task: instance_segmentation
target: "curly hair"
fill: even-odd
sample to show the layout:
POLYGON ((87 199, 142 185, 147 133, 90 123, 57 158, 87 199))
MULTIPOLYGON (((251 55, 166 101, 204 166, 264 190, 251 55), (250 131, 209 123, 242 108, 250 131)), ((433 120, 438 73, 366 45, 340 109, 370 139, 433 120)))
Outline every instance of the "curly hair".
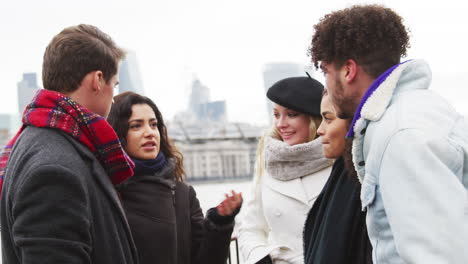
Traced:
POLYGON ((167 134, 167 127, 166 127, 161 113, 155 103, 149 98, 133 92, 124 92, 114 97, 114 102, 112 106, 107 120, 114 129, 124 149, 126 149, 127 144, 127 140, 126 140, 129 127, 128 121, 132 115, 132 106, 138 104, 146 104, 151 107, 155 114, 157 121, 157 126, 161 137, 160 142, 161 147, 160 151, 168 158, 174 158, 176 165, 174 178, 177 181, 183 182, 185 177, 185 171, 183 167, 183 155, 169 138, 167 134))
POLYGON ((403 19, 391 9, 380 5, 356 5, 349 8, 333 12, 324 16, 314 27, 315 32, 308 53, 311 57, 315 67, 317 68, 320 61, 328 63, 334 63, 336 68, 340 68, 349 59, 355 60, 357 64, 361 65, 364 71, 372 77, 376 78, 392 66, 400 62, 400 58, 406 56, 407 49, 410 47, 409 40, 409 31, 403 24, 403 19))
POLYGON ((347 168, 347 174, 348 176, 356 181, 356 183, 359 183, 357 172, 352 159, 352 144, 353 139, 351 138, 346 138, 345 150, 342 156, 344 161, 344 166, 346 170, 347 168))

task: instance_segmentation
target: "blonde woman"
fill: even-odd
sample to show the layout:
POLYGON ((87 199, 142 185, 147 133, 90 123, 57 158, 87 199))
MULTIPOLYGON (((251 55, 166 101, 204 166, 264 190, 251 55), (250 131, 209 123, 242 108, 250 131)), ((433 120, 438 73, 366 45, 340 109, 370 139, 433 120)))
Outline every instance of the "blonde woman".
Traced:
POLYGON ((302 233, 306 216, 330 175, 332 161, 324 157, 320 139, 317 139, 317 128, 321 122, 320 105, 324 86, 312 78, 302 77, 294 77, 281 80, 268 89, 267 96, 273 103, 273 127, 260 141, 257 152, 256 174, 253 180, 251 193, 242 211, 242 218, 239 230, 239 240, 241 251, 247 264, 256 263, 283 263, 304 264, 303 256, 302 233))

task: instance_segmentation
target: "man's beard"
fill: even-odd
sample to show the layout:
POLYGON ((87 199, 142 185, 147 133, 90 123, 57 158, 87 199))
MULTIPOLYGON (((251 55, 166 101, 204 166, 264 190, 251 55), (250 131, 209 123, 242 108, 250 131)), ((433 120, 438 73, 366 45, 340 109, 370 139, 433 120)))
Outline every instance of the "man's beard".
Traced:
POLYGON ((344 95, 344 87, 341 82, 337 79, 335 81, 335 91, 333 101, 335 108, 336 113, 338 118, 345 119, 353 118, 355 114, 355 112, 359 102, 359 99, 357 94, 351 94, 346 97, 344 95))

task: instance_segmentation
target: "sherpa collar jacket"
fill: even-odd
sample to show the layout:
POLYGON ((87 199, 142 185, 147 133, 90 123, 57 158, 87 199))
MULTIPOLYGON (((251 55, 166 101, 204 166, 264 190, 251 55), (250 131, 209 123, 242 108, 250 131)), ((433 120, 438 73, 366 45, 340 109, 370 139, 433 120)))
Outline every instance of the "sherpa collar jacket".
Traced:
POLYGON ((373 261, 380 264, 413 263, 468 263, 468 131, 468 121, 435 92, 429 89, 431 82, 431 71, 427 63, 421 60, 415 60, 398 65, 367 100, 360 111, 361 117, 354 126, 353 159, 359 178, 362 183, 361 198, 363 210, 367 210, 367 224, 369 237, 373 247, 373 261))

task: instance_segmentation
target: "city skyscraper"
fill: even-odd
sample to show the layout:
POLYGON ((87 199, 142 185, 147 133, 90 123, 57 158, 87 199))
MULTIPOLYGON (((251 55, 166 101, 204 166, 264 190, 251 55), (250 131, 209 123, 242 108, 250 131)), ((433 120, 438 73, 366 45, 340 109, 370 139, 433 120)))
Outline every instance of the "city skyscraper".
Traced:
POLYGON ((37 89, 39 89, 39 88, 37 84, 37 78, 36 73, 24 73, 23 75, 23 79, 17 84, 18 106, 18 112, 21 116, 27 104, 29 104, 37 89))
POLYGON ((17 132, 21 125, 20 118, 18 114, 16 114, 0 113, 0 150, 3 150, 4 145, 5 145, 10 138, 17 132))
POLYGON ((227 121, 226 110, 226 103, 223 99, 219 101, 214 101, 206 103, 201 105, 202 107, 201 119, 208 121, 217 122, 225 122, 227 121))
POLYGON ((130 91, 143 95, 145 95, 140 72, 136 55, 134 51, 129 51, 126 56, 125 60, 123 60, 120 67, 119 76, 119 93, 130 91))
MULTIPOLYGON (((265 90, 265 94, 270 87, 276 82, 284 78, 302 76, 306 76, 304 69, 305 69, 304 65, 299 64, 295 63, 285 62, 278 62, 274 63, 269 63, 264 65, 263 73, 263 77, 265 90)), ((267 108, 268 118, 271 124, 272 116, 272 104, 270 100, 266 98, 267 102, 266 106, 267 108)))
POLYGON ((210 101, 210 91, 208 87, 202 84, 198 78, 195 78, 192 83, 191 89, 191 93, 189 99, 189 111, 190 111, 196 115, 199 119, 204 113, 204 106, 202 106, 210 101))
POLYGON ((193 77, 193 80, 191 86, 187 111, 181 112, 174 117, 174 121, 183 123, 186 125, 191 125, 196 124, 201 122, 205 122, 224 123, 228 121, 227 119, 226 101, 224 100, 210 101, 210 89, 201 82, 197 77, 193 77))

